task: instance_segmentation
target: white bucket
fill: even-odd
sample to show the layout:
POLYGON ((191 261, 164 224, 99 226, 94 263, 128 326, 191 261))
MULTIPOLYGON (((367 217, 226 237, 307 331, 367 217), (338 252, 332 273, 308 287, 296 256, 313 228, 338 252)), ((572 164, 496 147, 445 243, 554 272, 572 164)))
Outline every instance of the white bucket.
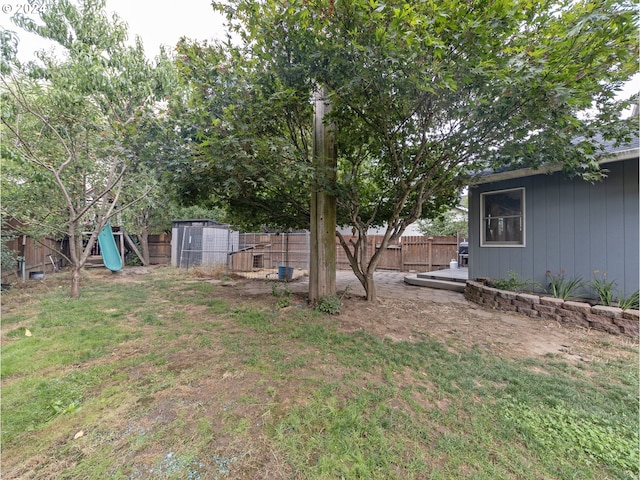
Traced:
POLYGON ((450 269, 457 269, 458 267, 458 262, 454 260, 451 260, 450 263, 450 269))

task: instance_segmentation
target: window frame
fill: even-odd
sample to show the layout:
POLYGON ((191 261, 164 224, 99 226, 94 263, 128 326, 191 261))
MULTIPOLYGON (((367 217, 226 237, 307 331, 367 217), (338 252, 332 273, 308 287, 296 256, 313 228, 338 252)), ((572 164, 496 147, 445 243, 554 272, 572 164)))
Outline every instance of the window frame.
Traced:
MULTIPOLYGON (((526 247, 526 194, 525 187, 517 187, 506 189, 489 191, 480 193, 480 247, 497 248, 522 248, 526 247), (511 192, 515 191, 521 191, 521 204, 522 238, 521 242, 493 241, 486 241, 486 230, 485 223, 486 219, 485 214, 485 196, 511 192)), ((498 218, 505 218, 503 217, 495 217, 498 218)))

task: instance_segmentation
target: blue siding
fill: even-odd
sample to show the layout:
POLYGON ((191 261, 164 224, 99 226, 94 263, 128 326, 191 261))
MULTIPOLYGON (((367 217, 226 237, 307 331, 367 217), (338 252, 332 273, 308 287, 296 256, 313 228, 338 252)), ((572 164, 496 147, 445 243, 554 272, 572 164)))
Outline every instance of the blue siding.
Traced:
POLYGON ((639 188, 639 162, 625 162, 623 166, 624 190, 623 198, 624 206, 624 235, 625 239, 624 252, 625 265, 624 290, 627 295, 636 290, 639 282, 640 248, 640 228, 638 222, 640 215, 640 206, 638 190, 639 188))
MULTIPOLYGON (((575 223, 576 215, 574 194, 575 188, 575 183, 562 178, 560 183, 559 198, 559 243, 558 247, 560 252, 559 263, 555 265, 548 265, 547 267, 554 272, 563 271, 572 272, 576 272, 575 255, 575 223)), ((553 249, 553 246, 548 247, 553 249)))
MULTIPOLYGON (((593 263, 598 263, 600 260, 601 252, 607 250, 607 243, 608 229, 606 225, 607 219, 607 205, 606 188, 603 182, 590 185, 589 213, 590 223, 589 248, 589 259, 593 259, 593 263)), ((593 269, 603 268, 599 266, 593 269)), ((609 178, 604 181, 609 181, 609 178)))
MULTIPOLYGON (((543 224, 547 231, 544 246, 540 245, 531 245, 531 248, 541 249, 542 248, 546 258, 544 265, 545 270, 557 271, 561 263, 560 248, 560 226, 561 222, 560 203, 560 176, 556 175, 544 178, 546 181, 536 183, 547 186, 547 192, 545 210, 543 211, 543 224), (544 216, 547 217, 545 222, 544 216)), ((537 224, 529 224, 530 228, 537 229, 537 224)))
POLYGON ((469 277, 507 278, 510 270, 516 272, 520 278, 546 284, 546 270, 556 273, 564 269, 567 277, 582 276, 585 281, 591 279, 594 271, 607 272, 607 279, 616 281, 618 288, 628 295, 639 288, 640 274, 639 170, 637 159, 607 164, 610 173, 604 181, 592 184, 576 179, 567 179, 565 174, 537 175, 471 187, 469 199, 470 215, 470 252, 469 277), (525 215, 526 247, 480 247, 480 193, 518 187, 525 187, 525 215))
MULTIPOLYGON (((597 255, 597 251, 592 255, 590 248, 590 242, 585 239, 590 239, 591 231, 599 230, 597 223, 592 221, 591 215, 586 214, 589 210, 591 194, 591 185, 586 182, 574 182, 574 199, 575 203, 574 212, 580 220, 575 222, 574 231, 575 236, 574 245, 574 261, 576 266, 581 267, 574 270, 579 271, 584 266, 587 260, 597 255)), ((581 271, 580 275, 587 281, 593 273, 589 271, 585 273, 581 271)))
POLYGON ((622 164, 613 164, 609 167, 610 171, 607 180, 604 184, 606 191, 606 209, 605 207, 607 239, 606 237, 606 248, 598 258, 603 265, 598 267, 594 265, 592 269, 599 269, 608 273, 608 279, 621 283, 625 277, 625 256, 624 258, 625 246, 624 189, 624 170, 622 164))

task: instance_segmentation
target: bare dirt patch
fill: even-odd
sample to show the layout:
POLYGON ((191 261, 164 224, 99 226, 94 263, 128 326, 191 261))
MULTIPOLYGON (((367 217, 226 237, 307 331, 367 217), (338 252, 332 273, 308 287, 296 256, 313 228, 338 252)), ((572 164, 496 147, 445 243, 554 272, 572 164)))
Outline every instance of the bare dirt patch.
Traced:
POLYGON ((471 304, 447 304, 416 300, 408 301, 396 298, 385 298, 376 305, 372 305, 359 298, 344 299, 344 314, 340 314, 340 326, 345 331, 362 331, 395 341, 417 341, 426 337, 444 342, 452 349, 480 348, 502 356, 523 358, 550 355, 558 355, 570 361, 588 361, 604 355, 597 346, 604 344, 625 347, 638 346, 632 340, 575 327, 566 326, 550 320, 535 320, 522 315, 486 310, 471 304))

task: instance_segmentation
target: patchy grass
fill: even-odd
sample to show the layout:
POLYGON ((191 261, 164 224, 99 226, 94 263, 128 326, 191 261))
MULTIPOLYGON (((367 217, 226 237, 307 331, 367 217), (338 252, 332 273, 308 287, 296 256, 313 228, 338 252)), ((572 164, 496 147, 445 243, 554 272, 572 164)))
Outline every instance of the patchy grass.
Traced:
POLYGON ((3 478, 223 479, 228 478, 462 479, 471 478, 537 479, 541 478, 632 479, 638 476, 638 378, 637 347, 613 341, 594 346, 608 359, 573 365, 556 356, 508 359, 477 348, 451 350, 444 338, 432 338, 424 331, 415 342, 395 342, 360 331, 346 333, 340 325, 349 315, 348 309, 335 318, 302 306, 282 309, 272 295, 242 297, 242 286, 220 287, 200 278, 163 267, 141 277, 87 275, 80 300, 70 300, 54 282, 66 280, 63 275, 43 283, 40 291, 17 289, 3 296, 2 354, 2 420, 3 478))

